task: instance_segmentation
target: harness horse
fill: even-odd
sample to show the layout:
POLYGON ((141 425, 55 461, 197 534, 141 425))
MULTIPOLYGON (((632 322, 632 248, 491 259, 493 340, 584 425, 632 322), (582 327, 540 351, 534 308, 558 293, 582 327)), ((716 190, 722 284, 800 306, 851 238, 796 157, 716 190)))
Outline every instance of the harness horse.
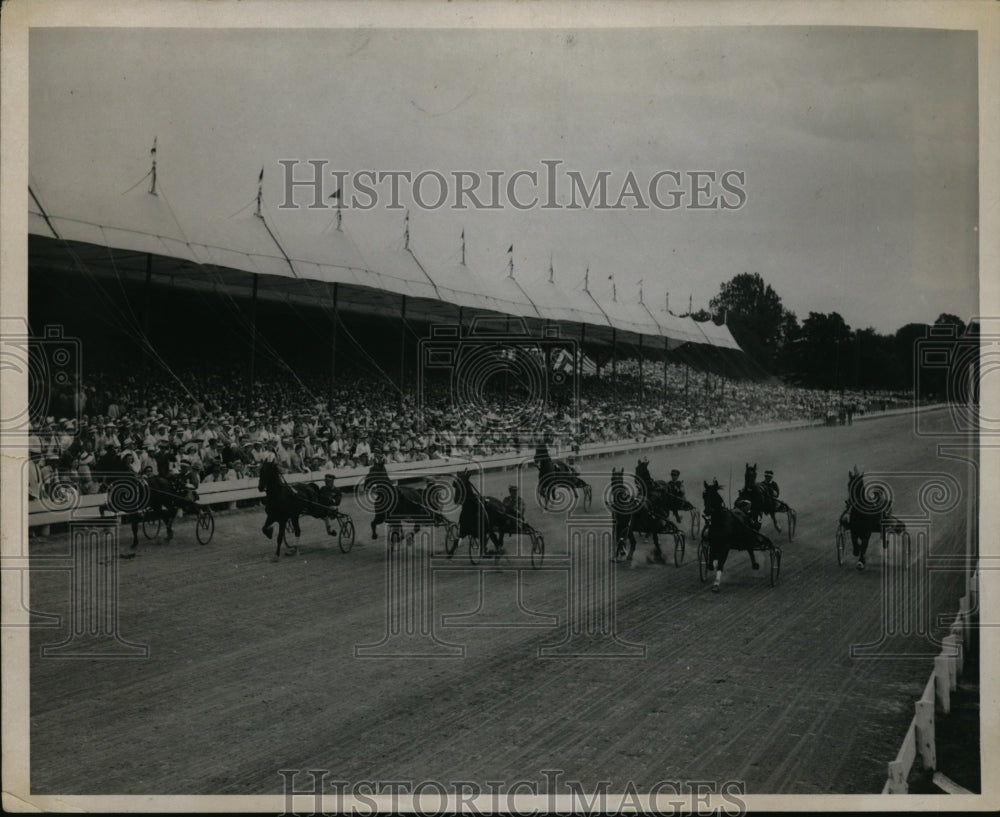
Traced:
POLYGON ((734 549, 747 551, 754 571, 760 568, 755 556, 755 550, 767 551, 770 563, 770 585, 775 586, 780 571, 781 549, 755 529, 756 523, 748 516, 726 508, 718 483, 709 484, 705 481, 703 499, 707 523, 702 535, 702 540, 699 549, 699 568, 700 578, 703 583, 711 572, 716 572, 712 589, 714 593, 720 590, 723 571, 729 552, 734 549))
POLYGON ((521 517, 512 515, 502 501, 494 497, 482 495, 472 482, 471 471, 465 470, 453 478, 453 488, 461 507, 456 538, 447 540, 446 554, 451 557, 461 542, 468 539, 470 563, 478 564, 485 556, 497 560, 504 554, 503 542, 506 535, 528 535, 531 543, 531 561, 534 568, 540 567, 544 558, 544 537, 521 517), (492 542, 493 550, 489 549, 487 542, 492 542))
POLYGON ((739 492, 738 499, 744 499, 750 502, 751 508, 751 514, 755 523, 759 524, 765 514, 770 517, 775 528, 779 533, 782 529, 776 518, 776 513, 785 513, 787 517, 787 536, 791 542, 797 522, 797 514, 788 504, 778 499, 765 484, 757 482, 757 464, 745 465, 744 487, 739 492))
POLYGON ((883 550, 887 548, 887 533, 904 535, 906 529, 905 524, 891 514, 891 502, 878 487, 867 489, 864 483, 863 474, 856 467, 848 473, 848 499, 838 524, 837 537, 838 564, 843 564, 846 534, 851 537, 853 555, 858 559, 856 566, 858 571, 864 571, 869 540, 873 533, 880 533, 883 550))
POLYGON ((214 518, 209 507, 199 505, 197 492, 192 488, 187 487, 183 476, 141 476, 133 473, 123 462, 121 469, 115 468, 108 478, 107 501, 99 507, 100 516, 104 516, 107 511, 121 514, 122 519, 130 525, 132 533, 131 550, 138 547, 138 529, 141 522, 145 537, 152 539, 159 533, 161 525, 165 527, 167 544, 173 539, 173 523, 179 509, 196 518, 196 536, 200 544, 208 544, 214 532, 214 518))
POLYGON ((386 522, 389 527, 389 542, 391 547, 403 539, 403 522, 411 522, 414 526, 412 532, 406 535, 407 544, 412 544, 414 534, 418 533, 422 525, 446 527, 445 541, 446 549, 457 536, 457 526, 443 515, 437 501, 440 493, 436 490, 424 490, 410 486, 401 486, 391 480, 384 463, 379 462, 372 466, 360 485, 374 513, 371 525, 372 539, 378 539, 377 526, 386 522))
POLYGON ((540 443, 536 446, 533 463, 538 468, 539 476, 537 495, 543 509, 548 510, 551 502, 558 497, 560 491, 564 491, 573 497, 574 504, 582 496, 584 510, 589 511, 592 501, 592 487, 580 477, 576 468, 564 460, 551 458, 547 445, 540 443))
MULTIPOLYGON (((612 514, 613 535, 616 545, 613 561, 631 563, 636 545, 635 532, 652 535, 655 552, 648 557, 648 561, 661 564, 667 563, 658 540, 660 535, 672 536, 674 540, 674 564, 679 567, 684 558, 685 536, 667 516, 668 509, 659 503, 645 490, 636 491, 624 483, 624 469, 611 469, 611 495, 608 504, 612 514), (626 541, 629 546, 626 551, 626 541)), ((636 483, 642 484, 637 467, 636 483)))
POLYGON ((695 505, 688 501, 683 494, 683 487, 680 493, 675 493, 671 488, 670 483, 663 480, 654 480, 649 470, 648 459, 643 458, 637 462, 634 475, 642 486, 646 497, 650 498, 654 506, 661 509, 668 515, 672 513, 677 523, 681 523, 680 512, 686 512, 690 514, 690 531, 692 537, 696 537, 700 529, 702 517, 695 505))
MULTIPOLYGON (((275 553, 271 561, 279 561, 282 545, 286 547, 286 555, 296 555, 298 547, 288 543, 286 534, 289 524, 297 540, 301 535, 299 517, 305 515, 324 520, 327 534, 336 535, 333 524, 338 518, 338 513, 319 500, 319 492, 316 486, 304 484, 295 486, 289 485, 284 479, 277 463, 272 460, 261 463, 257 490, 265 493, 264 505, 266 516, 262 531, 270 540, 274 533, 274 524, 278 523, 278 533, 275 553)), ((346 521, 341 529, 341 536, 347 534, 346 521)), ((353 522, 349 529, 351 543, 353 543, 353 522)))

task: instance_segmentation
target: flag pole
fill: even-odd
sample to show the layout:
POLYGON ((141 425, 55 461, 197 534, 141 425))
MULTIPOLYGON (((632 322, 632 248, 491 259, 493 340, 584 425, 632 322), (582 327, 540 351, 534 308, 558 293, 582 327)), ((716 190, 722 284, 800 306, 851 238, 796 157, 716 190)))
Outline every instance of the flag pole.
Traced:
POLYGON ((154 136, 154 142, 151 151, 150 150, 152 160, 151 173, 151 185, 149 193, 155 196, 156 194, 157 168, 156 156, 157 150, 157 137, 154 136))

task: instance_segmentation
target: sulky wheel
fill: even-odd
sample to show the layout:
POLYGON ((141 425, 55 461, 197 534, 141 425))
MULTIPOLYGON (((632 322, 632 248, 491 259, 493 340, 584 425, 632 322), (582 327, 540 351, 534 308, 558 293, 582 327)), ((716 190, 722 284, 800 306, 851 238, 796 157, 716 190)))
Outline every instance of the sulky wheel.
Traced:
POLYGON ((588 484, 584 484, 582 488, 583 494, 583 505, 584 511, 589 512, 592 506, 593 494, 592 487, 588 484))
POLYGON ((448 523, 445 529, 444 542, 444 547, 446 554, 450 557, 454 554, 459 544, 459 528, 457 524, 453 523, 448 523))
POLYGON ((846 544, 846 532, 842 525, 838 524, 835 541, 836 543, 837 561, 839 566, 844 565, 846 544))
POLYGON ((206 507, 200 507, 196 519, 196 535, 198 542, 202 545, 208 545, 213 536, 215 527, 214 516, 210 508, 206 507))
POLYGON ((545 548, 543 535, 531 529, 529 533, 531 544, 531 562, 534 569, 541 567, 544 560, 545 548))
POLYGON ((770 586, 773 587, 777 585, 780 571, 781 555, 781 549, 777 546, 773 546, 769 549, 770 565, 770 586))
POLYGON ((787 510, 787 526, 786 526, 788 537, 788 541, 792 543, 797 523, 797 514, 792 508, 788 507, 787 510))
POLYGON ((710 551, 708 542, 703 539, 699 545, 698 554, 700 582, 704 583, 709 575, 710 569, 710 551))
POLYGON ((696 539, 699 535, 702 525, 702 517, 700 512, 695 509, 690 510, 691 516, 691 527, 690 529, 692 538, 696 539))
POLYGON ((353 546, 355 538, 355 528, 352 518, 348 515, 344 515, 340 522, 338 537, 338 544, 342 552, 346 553, 350 552, 353 546))
POLYGON ((673 536, 675 544, 674 551, 674 559, 675 567, 680 567, 684 560, 685 554, 686 537, 682 531, 676 531, 673 536))

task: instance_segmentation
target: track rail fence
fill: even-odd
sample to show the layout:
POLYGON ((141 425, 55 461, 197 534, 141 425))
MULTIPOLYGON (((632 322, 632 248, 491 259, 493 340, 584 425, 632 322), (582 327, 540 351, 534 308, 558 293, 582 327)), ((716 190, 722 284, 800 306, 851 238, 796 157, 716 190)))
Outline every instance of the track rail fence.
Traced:
MULTIPOLYGON (((942 651, 934 660, 934 667, 919 699, 914 704, 915 713, 895 759, 888 762, 887 777, 881 794, 905 794, 909 792, 908 781, 914 765, 918 759, 924 771, 935 771, 937 767, 935 721, 937 714, 948 715, 951 710, 951 693, 957 689, 958 678, 962 671, 966 652, 974 648, 975 625, 971 619, 978 609, 978 571, 967 578, 967 591, 959 601, 959 610, 948 635, 942 641, 942 651)), ((948 793, 967 793, 942 775, 935 775, 935 783, 948 793)))
MULTIPOLYGON (((643 440, 624 440, 581 445, 578 458, 599 458, 668 447, 688 445, 748 435, 826 425, 825 420, 802 420, 770 423, 735 429, 661 436, 643 440)), ((61 501, 33 499, 28 502, 28 527, 43 536, 50 535, 50 526, 98 515, 100 506, 108 502, 105 492, 74 497, 65 509, 61 501)), ((198 490, 200 503, 234 509, 237 502, 263 498, 258 490, 256 477, 236 480, 203 483, 198 490)), ((462 467, 465 460, 458 458, 443 458, 419 462, 387 464, 387 472, 393 479, 403 481, 453 473, 462 467)), ((477 467, 485 471, 507 470, 518 467, 534 452, 524 451, 519 453, 476 458, 477 467)), ((346 468, 333 471, 344 490, 351 490, 368 473, 366 468, 346 468)), ((912 407, 860 414, 853 419, 857 422, 912 412, 912 407)), ((319 472, 285 475, 287 483, 314 482, 322 478, 319 472)), ((921 411, 941 409, 942 405, 921 407, 921 411)), ((553 452, 553 456, 566 456, 568 452, 553 452)))

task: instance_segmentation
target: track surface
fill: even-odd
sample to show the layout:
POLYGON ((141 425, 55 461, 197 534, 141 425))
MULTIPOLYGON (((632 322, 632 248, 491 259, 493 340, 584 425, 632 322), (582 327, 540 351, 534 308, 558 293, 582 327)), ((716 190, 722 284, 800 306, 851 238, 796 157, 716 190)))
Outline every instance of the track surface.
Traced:
MULTIPOLYGON (((689 539, 681 568, 646 564, 651 544, 640 539, 634 568, 607 565, 615 580, 615 628, 619 641, 645 647, 644 657, 539 657, 539 648, 564 640, 570 611, 567 571, 481 568, 434 572, 432 626, 440 641, 465 646, 463 658, 355 658, 355 646, 381 642, 388 626, 386 539, 370 540, 369 515, 347 498, 359 531, 353 552, 343 555, 318 520, 304 519, 299 555, 269 562, 274 545, 260 534, 261 510, 217 514, 213 543, 198 546, 191 521, 178 522, 173 543, 141 541, 138 558, 120 561, 120 634, 151 649, 147 661, 40 659, 39 647, 64 640, 67 630, 34 630, 31 663, 31 776, 33 793, 88 794, 281 793, 280 768, 328 769, 339 780, 539 781, 545 792, 543 769, 557 769, 589 791, 602 779, 621 792, 631 781, 640 793, 662 780, 744 781, 748 794, 879 792, 931 668, 930 659, 851 659, 850 645, 878 641, 883 630, 881 569, 884 560, 904 560, 903 550, 883 553, 873 537, 867 572, 836 564, 833 533, 846 496, 847 470, 948 472, 964 492, 953 511, 933 515, 930 546, 934 555, 965 552, 969 475, 963 462, 937 457, 934 439, 914 437, 911 416, 896 416, 835 428, 810 428, 658 450, 649 454, 655 479, 679 467, 691 498, 700 503, 701 480, 716 477, 736 494, 746 461, 774 469, 787 501, 799 511, 795 542, 763 526, 783 548, 780 584, 769 587, 766 557, 756 573, 743 553, 731 553, 720 595, 699 581, 695 544, 689 539), (540 615, 558 616, 556 626, 440 626, 475 610, 484 598, 483 619, 537 623, 540 615), (513 602, 520 581, 522 608, 513 602)), ((67 576, 43 571, 31 576, 32 609, 67 615, 67 576)), ((549 566, 566 553, 566 514, 545 514, 529 499, 527 518, 545 533, 549 566)), ((960 575, 933 572, 929 582, 932 613, 956 610, 960 575)), ((612 465, 634 468, 634 456, 584 461, 598 510, 612 465)), ((917 480, 891 477, 897 515, 918 514, 917 480)), ((32 556, 67 553, 68 535, 32 540, 32 556)), ((891 645, 937 651, 908 624, 891 645)), ((514 476, 510 472, 485 475, 487 493, 502 496, 514 476)), ((460 550, 451 564, 468 566, 467 551, 460 550)))

